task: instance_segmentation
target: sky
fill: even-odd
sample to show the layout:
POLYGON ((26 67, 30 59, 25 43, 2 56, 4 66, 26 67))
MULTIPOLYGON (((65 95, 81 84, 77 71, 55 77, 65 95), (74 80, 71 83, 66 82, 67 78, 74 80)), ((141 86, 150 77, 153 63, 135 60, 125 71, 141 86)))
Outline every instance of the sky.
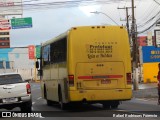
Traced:
MULTIPOLYGON (((31 17, 33 26, 32 28, 12 29, 10 31, 10 37, 11 47, 25 47, 29 45, 40 45, 41 43, 51 39, 59 35, 60 34, 65 32, 72 27, 78 26, 99 25, 115 25, 115 23, 109 18, 111 18, 115 21, 120 25, 126 25, 126 21, 121 21, 126 18, 126 13, 125 9, 116 9, 119 7, 130 7, 131 5, 131 0, 100 0, 104 2, 92 2, 95 1, 101 1, 99 0, 81 0, 82 2, 74 2, 79 0, 67 0, 70 1, 75 1, 73 2, 69 2, 69 4, 63 1, 68 1, 66 0, 23 0, 23 13, 22 17, 24 18, 27 17, 31 17), (46 8, 37 6, 40 3, 48 3, 46 8), (95 12, 93 11, 97 11, 105 13, 107 15, 101 14, 95 14, 90 12, 95 12), (62 1, 65 3, 61 4, 57 4, 51 7, 51 3, 59 2, 63 2, 62 1), (35 4, 32 7, 31 4, 35 4), (90 1, 88 2, 83 2, 84 1, 90 1)), ((160 14, 159 14, 155 17, 154 17, 160 10, 160 6, 153 0, 135 0, 135 14, 136 22, 138 27, 138 31, 142 31, 144 30, 154 23, 160 16, 160 14), (154 18, 155 19, 150 20, 153 16, 154 18)), ((17 18, 22 16, 7 16, 8 18, 15 17, 17 18)), ((128 10, 129 14, 131 20, 131 9, 128 10)), ((154 31, 154 27, 150 30, 154 31)), ((147 33, 148 31, 142 34, 142 35, 147 33)), ((130 20, 130 24, 131 26, 131 22, 130 20)), ((156 1, 160 2, 159 0, 156 1)))

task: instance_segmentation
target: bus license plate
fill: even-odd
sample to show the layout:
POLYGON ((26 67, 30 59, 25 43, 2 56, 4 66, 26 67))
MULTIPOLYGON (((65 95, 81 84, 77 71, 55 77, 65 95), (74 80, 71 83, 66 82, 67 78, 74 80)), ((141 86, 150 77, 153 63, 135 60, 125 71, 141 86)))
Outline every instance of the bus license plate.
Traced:
POLYGON ((18 98, 5 98, 4 100, 3 98, 3 103, 7 103, 14 102, 18 101, 18 98))
POLYGON ((111 82, 111 80, 101 80, 101 84, 110 84, 111 82))

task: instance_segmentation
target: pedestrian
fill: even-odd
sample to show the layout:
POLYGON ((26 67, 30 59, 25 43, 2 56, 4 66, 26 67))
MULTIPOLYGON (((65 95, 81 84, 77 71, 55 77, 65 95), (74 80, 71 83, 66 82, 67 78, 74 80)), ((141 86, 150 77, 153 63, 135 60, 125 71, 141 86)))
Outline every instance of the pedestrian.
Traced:
POLYGON ((158 105, 160 105, 160 62, 158 65, 158 73, 157 77, 158 83, 158 105))

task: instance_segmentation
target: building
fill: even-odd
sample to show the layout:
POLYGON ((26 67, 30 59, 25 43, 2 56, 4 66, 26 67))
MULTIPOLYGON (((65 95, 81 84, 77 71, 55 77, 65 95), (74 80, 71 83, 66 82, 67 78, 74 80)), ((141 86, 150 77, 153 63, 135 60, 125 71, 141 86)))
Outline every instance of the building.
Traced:
POLYGON ((141 46, 147 46, 147 36, 141 36, 137 37, 137 39, 140 47, 141 46))
MULTIPOLYGON (((151 46, 149 45, 148 44, 149 40, 148 42, 148 36, 138 36, 137 39, 139 46, 151 46)), ((155 37, 153 36, 151 37, 152 41, 151 41, 153 46, 155 46, 155 37)))
POLYGON ((10 32, 11 26, 9 20, 4 18, 0 18, 0 48, 10 48, 10 32))
POLYGON ((0 48, 10 48, 10 31, 8 30, 0 30, 0 48))
POLYGON ((139 81, 142 82, 146 83, 157 82, 158 65, 158 64, 160 61, 160 48, 156 47, 155 42, 155 36, 151 36, 151 34, 147 36, 141 36, 137 37, 137 39, 139 46, 139 62, 140 60, 139 69, 140 74, 139 77, 139 81))
POLYGON ((0 73, 4 73, 13 72, 21 74, 24 80, 32 79, 32 80, 37 78, 38 77, 34 75, 37 75, 34 63, 36 61, 33 59, 29 59, 28 47, 18 47, 20 48, 16 47, 18 48, 1 48, 0 51, 0 73))
POLYGON ((144 46, 140 47, 140 59, 141 71, 141 75, 140 73, 143 82, 146 83, 148 83, 157 82, 158 66, 158 65, 160 62, 160 48, 158 48, 154 46, 144 46))

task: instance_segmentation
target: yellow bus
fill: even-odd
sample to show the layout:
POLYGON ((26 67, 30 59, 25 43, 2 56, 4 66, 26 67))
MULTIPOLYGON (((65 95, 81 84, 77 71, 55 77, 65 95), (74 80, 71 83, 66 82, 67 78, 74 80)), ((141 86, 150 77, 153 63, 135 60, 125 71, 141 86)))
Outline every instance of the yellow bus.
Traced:
POLYGON ((60 103, 61 108, 64 109, 70 104, 79 103, 102 103, 104 108, 117 108, 121 101, 130 100, 132 96, 131 81, 131 66, 130 47, 129 43, 128 34, 125 28, 121 26, 81 26, 77 27, 73 27, 68 31, 42 44, 41 53, 41 59, 40 68, 42 96, 47 100, 47 104, 50 105, 54 102, 60 103))

